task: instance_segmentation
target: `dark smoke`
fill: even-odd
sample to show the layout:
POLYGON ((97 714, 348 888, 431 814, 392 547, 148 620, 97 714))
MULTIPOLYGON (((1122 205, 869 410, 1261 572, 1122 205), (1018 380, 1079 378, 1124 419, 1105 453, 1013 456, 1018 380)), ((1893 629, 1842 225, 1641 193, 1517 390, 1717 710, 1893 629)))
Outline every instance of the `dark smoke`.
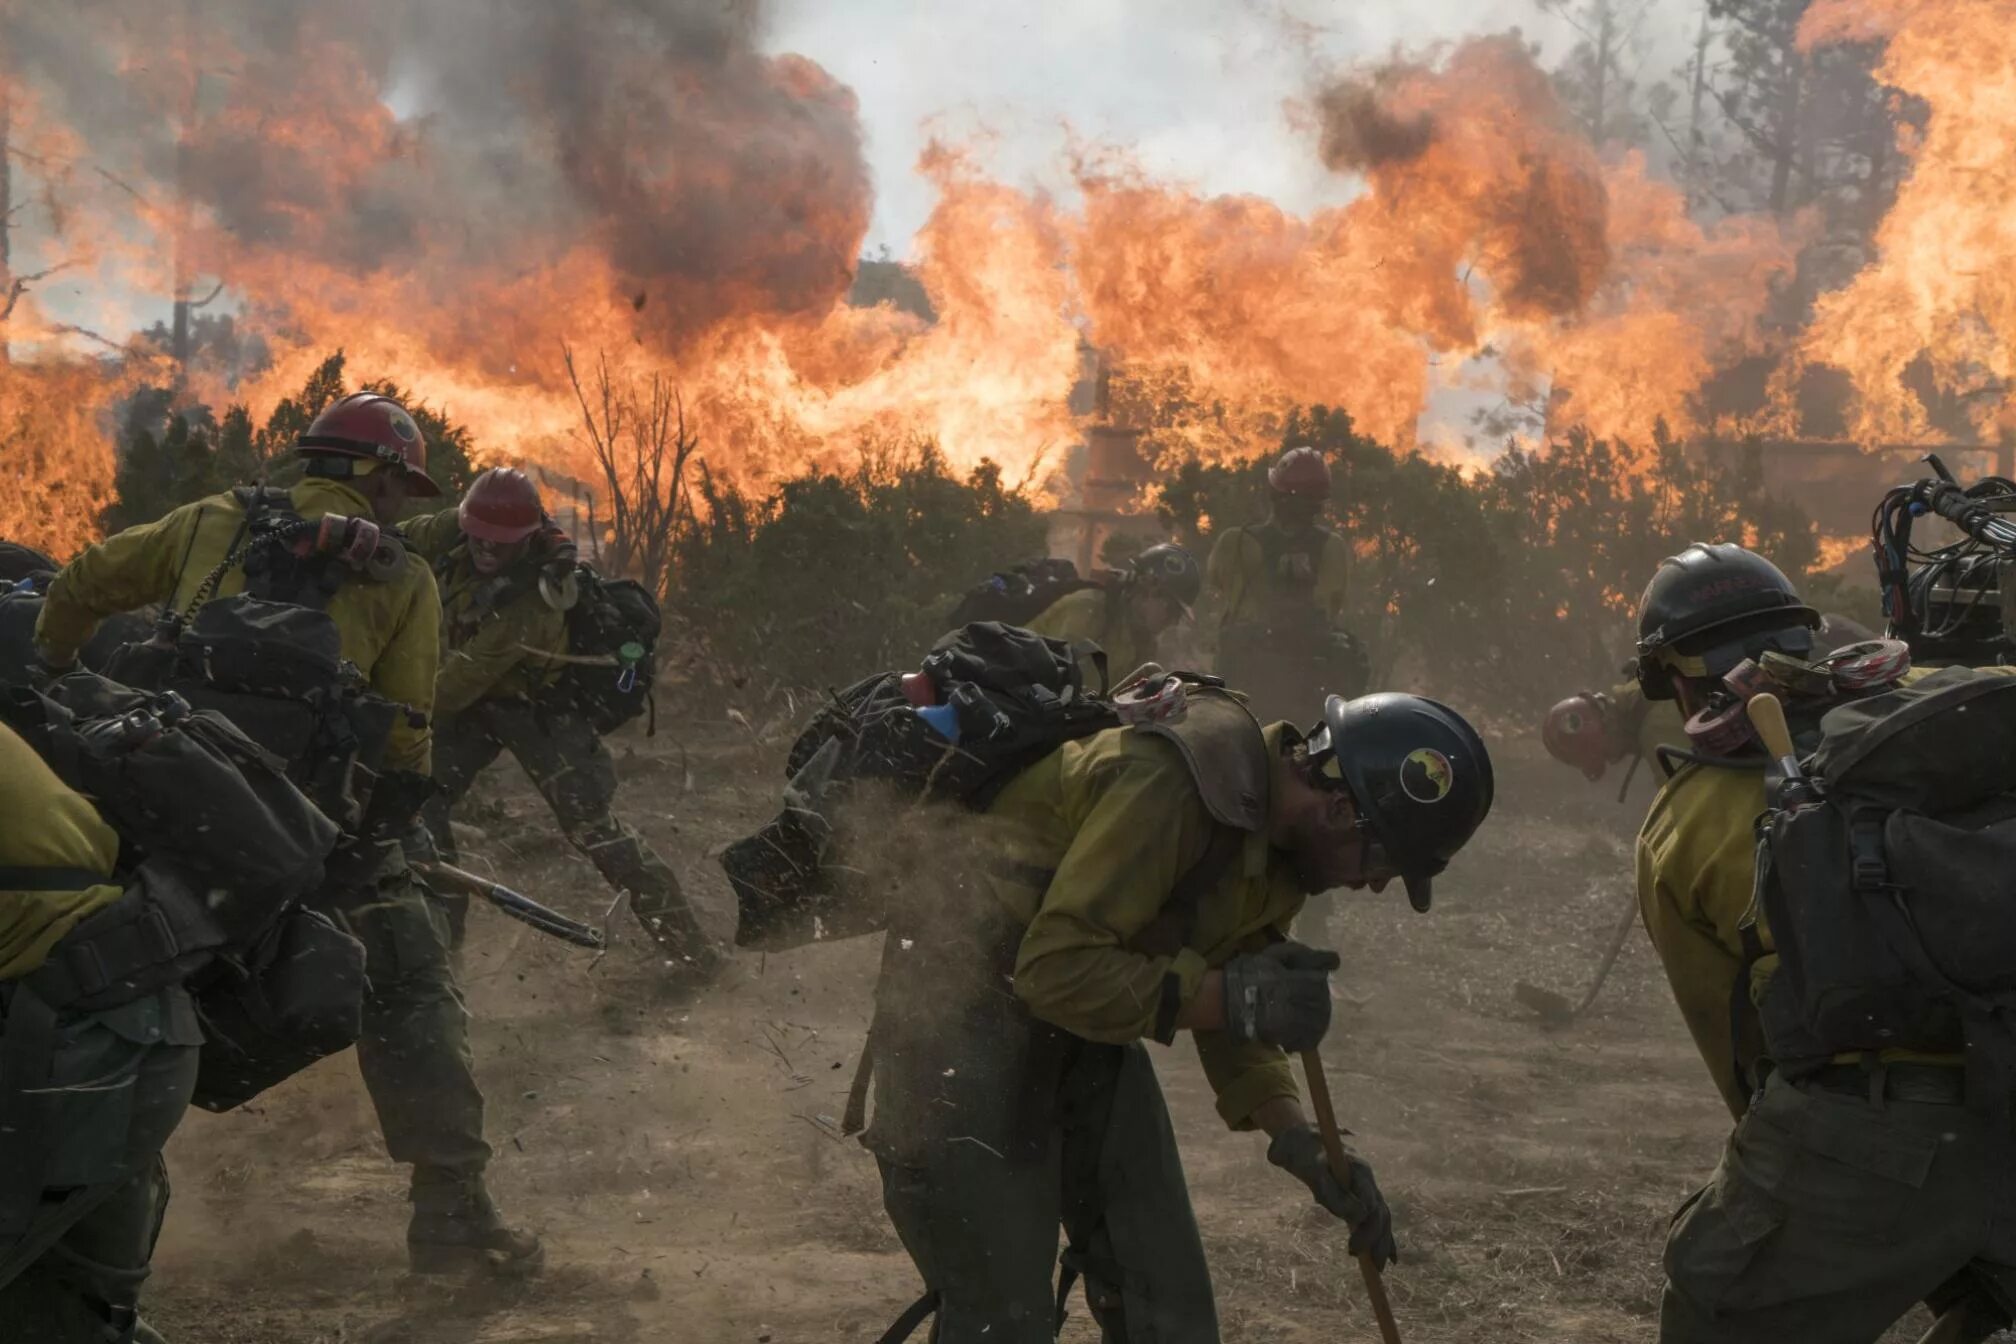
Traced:
POLYGON ((442 299, 476 273, 534 276, 585 244, 613 261, 622 298, 646 296, 640 320, 658 345, 677 349, 733 312, 771 318, 824 312, 845 292, 867 224, 871 192, 853 95, 810 61, 762 53, 760 6, 740 0, 132 0, 0 0, 0 72, 80 136, 89 166, 120 181, 158 229, 181 200, 191 209, 191 268, 224 281, 240 248, 298 257, 359 277, 422 275, 442 299))

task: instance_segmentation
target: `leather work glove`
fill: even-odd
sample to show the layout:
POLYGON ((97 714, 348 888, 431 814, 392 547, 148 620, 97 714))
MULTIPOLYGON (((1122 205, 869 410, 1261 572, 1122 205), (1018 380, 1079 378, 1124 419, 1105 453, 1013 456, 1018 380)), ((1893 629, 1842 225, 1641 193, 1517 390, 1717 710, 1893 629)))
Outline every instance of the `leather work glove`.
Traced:
POLYGON ((1226 1030, 1236 1039, 1266 1043, 1297 1053, 1317 1047, 1327 1030, 1333 1012, 1327 976, 1341 964, 1338 954, 1285 940, 1257 952, 1232 958, 1223 965, 1226 1030))
POLYGON ((1349 1249, 1353 1255, 1369 1254, 1377 1268, 1382 1270, 1399 1259, 1390 1210, 1380 1191, 1369 1165, 1346 1145, 1349 1168, 1348 1181, 1339 1181, 1329 1168, 1321 1138, 1313 1126, 1306 1123, 1283 1131, 1270 1142, 1267 1160, 1298 1178, 1310 1189, 1317 1203, 1350 1227, 1349 1249))

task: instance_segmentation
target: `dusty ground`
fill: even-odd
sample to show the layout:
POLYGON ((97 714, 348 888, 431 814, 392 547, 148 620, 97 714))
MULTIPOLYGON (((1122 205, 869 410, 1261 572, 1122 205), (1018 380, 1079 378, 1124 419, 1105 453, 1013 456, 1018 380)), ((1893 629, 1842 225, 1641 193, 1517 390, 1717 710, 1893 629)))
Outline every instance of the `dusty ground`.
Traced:
MULTIPOLYGON (((550 1272, 529 1286, 448 1288, 404 1276, 404 1177, 385 1158, 354 1066, 343 1056, 230 1116, 192 1115, 169 1149, 176 1190, 150 1295, 150 1315, 178 1344, 555 1344, 591 1341, 873 1341, 919 1287, 881 1213, 872 1160, 834 1132, 865 1023, 873 939, 746 959, 709 993, 668 995, 628 920, 615 924, 618 947, 599 964, 488 912, 476 914, 466 971, 501 1202, 547 1237, 550 1272)), ((1642 779, 1627 805, 1518 744, 1500 747, 1500 811, 1420 918, 1400 898, 1345 898, 1327 912, 1344 960, 1339 1022, 1325 1049, 1339 1105, 1395 1205, 1404 1257, 1388 1283, 1410 1342, 1651 1340, 1666 1216, 1714 1164, 1727 1120, 1638 934, 1591 1014, 1566 1030, 1541 1031, 1511 995, 1520 978, 1579 994, 1627 898, 1629 838, 1649 794, 1642 779)), ((1376 1338, 1343 1237, 1265 1157, 1257 1137, 1223 1132, 1188 1049, 1158 1053, 1213 1264, 1227 1340, 1285 1342, 1376 1338)), ((676 863, 724 932, 730 899, 709 854, 768 815, 778 746, 757 750, 740 724, 621 739, 626 813, 676 863)), ((527 889, 579 914, 599 917, 607 898, 593 871, 561 844, 538 798, 509 764, 489 773, 464 816, 488 836, 472 847, 527 889)), ((1092 1340, 1079 1311, 1066 1339, 1092 1340)))

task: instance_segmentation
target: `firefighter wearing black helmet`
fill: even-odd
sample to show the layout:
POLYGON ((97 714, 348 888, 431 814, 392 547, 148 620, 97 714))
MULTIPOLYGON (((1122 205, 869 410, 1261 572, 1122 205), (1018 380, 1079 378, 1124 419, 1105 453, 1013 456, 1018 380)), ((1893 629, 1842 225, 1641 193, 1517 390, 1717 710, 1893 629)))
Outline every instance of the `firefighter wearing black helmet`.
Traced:
MULTIPOLYGON (((1726 758, 1700 753, 1663 785, 1638 838, 1637 867, 1641 913, 1688 1028, 1738 1124, 1714 1179, 1684 1206, 1669 1234, 1660 1339, 1667 1344, 1777 1344, 1786 1340, 1875 1341, 1920 1298, 1951 1312, 1946 1341, 1983 1340, 2008 1317, 1969 1285, 1981 1280, 2016 1289, 2016 1239, 1964 1224, 1969 1191, 1994 1186, 2016 1157, 2005 1132, 1984 1147, 1961 1105, 1962 1058, 1892 1052, 1837 1060, 1832 1068, 1794 1082, 1769 1069, 1752 1007, 1778 967, 1769 929, 1751 920, 1756 873, 1754 824, 1766 806, 1761 748, 1726 758)), ((1775 564, 1737 545, 1695 545, 1663 562, 1640 600, 1637 678, 1645 696, 1692 715, 1737 664, 1769 654, 1813 657, 1820 618, 1775 564)))
POLYGON ((1385 1264, 1397 1255, 1391 1217, 1368 1164, 1354 1160, 1349 1184, 1334 1179, 1299 1101, 1290 1053, 1315 1047, 1329 1026, 1334 955, 1286 939, 1309 895, 1403 883, 1416 908, 1427 909, 1432 881, 1484 820, 1492 801, 1491 761, 1475 730, 1448 707, 1412 695, 1330 698, 1312 729, 1258 722, 1234 694, 1196 688, 1182 721, 1108 730, 1063 746, 1014 777, 961 843, 959 863, 934 845, 894 903, 871 1035, 875 1109, 865 1140, 881 1166, 886 1208, 927 1289, 908 1324, 937 1309, 935 1344, 1049 1344, 1055 1334, 1053 1274, 1060 1223, 1070 1244, 1063 1261, 1107 1339, 1206 1344, 1220 1339, 1209 1275, 1168 1116, 1145 1045, 1190 1033, 1227 1126, 1268 1135, 1267 1156, 1351 1229, 1351 1247, 1385 1264))
POLYGON ((1181 545, 1160 542, 1135 555, 1116 581, 1068 593, 1026 624, 1035 633, 1070 642, 1091 641, 1104 651, 1114 683, 1144 664, 1156 660, 1158 638, 1188 617, 1201 589, 1201 573, 1195 558, 1181 545))

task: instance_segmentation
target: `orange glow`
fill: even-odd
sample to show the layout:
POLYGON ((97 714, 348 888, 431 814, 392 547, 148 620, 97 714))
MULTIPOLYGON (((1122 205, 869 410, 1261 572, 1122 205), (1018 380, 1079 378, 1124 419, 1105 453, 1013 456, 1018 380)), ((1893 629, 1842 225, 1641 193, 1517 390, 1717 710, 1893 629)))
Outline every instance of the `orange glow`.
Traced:
POLYGON ((1859 398, 1850 429, 1864 443, 1938 439, 1920 400, 1902 381, 1907 370, 1924 355, 1942 392, 1972 394, 1968 409, 1976 431, 1988 440, 2016 425, 2006 387, 2016 376, 2016 154, 2016 28, 2007 0, 1816 0, 1801 23, 1800 42, 1809 49, 1832 42, 1886 40, 1878 80, 1925 101, 1931 111, 1922 138, 1899 147, 1912 158, 1912 170, 1876 234, 1877 258, 1845 289, 1823 296, 1800 349, 1807 362, 1838 365, 1850 374, 1859 398))

